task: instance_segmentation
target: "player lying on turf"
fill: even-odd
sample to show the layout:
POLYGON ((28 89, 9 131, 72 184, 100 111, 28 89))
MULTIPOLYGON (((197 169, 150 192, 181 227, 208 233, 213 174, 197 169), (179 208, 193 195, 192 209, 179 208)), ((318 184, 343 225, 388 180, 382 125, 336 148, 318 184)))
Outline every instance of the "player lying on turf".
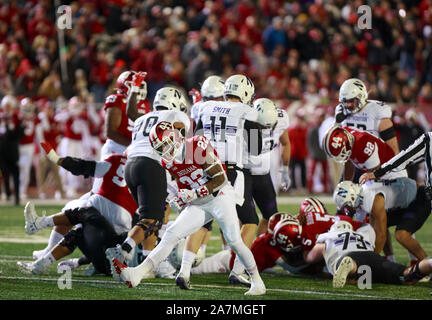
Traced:
MULTIPOLYGON (((113 259, 121 279, 130 287, 136 287, 162 260, 166 258, 181 239, 195 232, 212 219, 217 221, 224 234, 228 244, 237 254, 251 278, 251 289, 244 294, 249 295, 261 295, 266 293, 265 286, 259 274, 253 255, 243 242, 240 233, 240 229, 235 205, 234 190, 228 182, 225 169, 216 152, 210 144, 208 139, 202 136, 195 136, 185 140, 181 134, 168 122, 161 122, 151 128, 150 135, 151 145, 162 158, 161 165, 169 171, 176 178, 179 190, 178 196, 171 201, 170 205, 182 212, 172 225, 168 228, 161 241, 140 265, 134 268, 129 268, 123 265, 118 260, 113 259)), ((179 273, 176 279, 176 284, 183 289, 190 289, 190 283, 189 276, 179 273)))
POLYGON ((333 287, 337 288, 341 288, 345 285, 347 278, 357 279, 365 273, 358 268, 364 266, 370 267, 372 283, 402 284, 409 285, 414 284, 432 272, 432 259, 425 259, 419 262, 412 267, 407 267, 403 265, 386 260, 385 257, 381 256, 374 251, 375 235, 374 229, 368 224, 362 226, 354 232, 352 225, 346 221, 339 221, 332 226, 329 232, 322 234, 318 237, 317 242, 313 249, 305 255, 305 261, 310 263, 321 260, 324 258, 328 269, 333 276, 333 287))

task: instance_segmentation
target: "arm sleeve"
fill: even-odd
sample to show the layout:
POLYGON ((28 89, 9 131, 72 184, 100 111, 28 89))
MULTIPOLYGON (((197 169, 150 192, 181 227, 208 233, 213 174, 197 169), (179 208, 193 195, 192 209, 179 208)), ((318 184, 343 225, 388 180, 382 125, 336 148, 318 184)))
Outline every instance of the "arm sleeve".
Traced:
POLYGON ((104 176, 111 166, 111 163, 103 161, 101 162, 92 161, 71 157, 65 157, 61 163, 61 167, 62 167, 74 175, 82 175, 86 178, 90 176, 100 178, 104 176))
POLYGON ((375 176, 378 178, 391 171, 400 171, 412 164, 416 164, 420 162, 425 159, 426 150, 427 144, 429 144, 430 137, 426 134, 424 134, 419 138, 407 149, 402 151, 391 159, 385 163, 378 169, 374 171, 375 176))

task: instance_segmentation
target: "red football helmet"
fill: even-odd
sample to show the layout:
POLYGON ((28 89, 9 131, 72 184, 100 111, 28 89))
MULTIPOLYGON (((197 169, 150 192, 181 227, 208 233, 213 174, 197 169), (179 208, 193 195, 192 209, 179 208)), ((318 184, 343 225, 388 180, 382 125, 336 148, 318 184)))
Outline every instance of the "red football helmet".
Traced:
POLYGON ((290 215, 287 218, 278 222, 274 229, 273 239, 275 240, 277 244, 282 250, 287 251, 298 245, 300 245, 300 241, 301 237, 302 227, 297 219, 290 215))
POLYGON ((151 145, 156 152, 165 160, 169 162, 172 162, 180 150, 183 142, 182 134, 169 122, 163 121, 153 126, 150 131, 149 137, 151 145))
POLYGON ((273 234, 274 234, 274 231, 275 227, 279 221, 286 219, 288 216, 292 216, 288 213, 279 212, 274 214, 269 218, 268 223, 268 233, 273 234))
POLYGON ((122 73, 121 73, 117 79, 116 85, 117 83, 117 88, 120 92, 126 96, 128 96, 130 90, 132 86, 132 81, 133 75, 136 73, 133 71, 126 71, 122 73))
POLYGON ((354 136, 344 128, 336 126, 329 129, 326 133, 323 140, 323 148, 327 155, 332 158, 341 163, 345 163, 350 157, 352 152, 352 148, 354 143, 354 136))
POLYGON ((318 212, 324 214, 328 214, 328 213, 323 203, 318 199, 313 197, 308 197, 310 198, 307 198, 302 202, 300 207, 299 214, 305 214, 309 212, 318 212))

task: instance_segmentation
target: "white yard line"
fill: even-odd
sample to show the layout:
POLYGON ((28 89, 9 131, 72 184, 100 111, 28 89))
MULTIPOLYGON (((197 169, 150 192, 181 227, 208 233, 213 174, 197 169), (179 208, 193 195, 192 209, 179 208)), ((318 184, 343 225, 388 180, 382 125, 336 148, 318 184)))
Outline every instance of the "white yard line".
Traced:
MULTIPOLYGON (((395 300, 395 297, 378 296, 372 295, 349 293, 338 293, 327 291, 300 290, 296 289, 277 289, 267 288, 267 292, 271 292, 294 293, 298 294, 319 295, 329 297, 329 296, 338 297, 345 297, 348 295, 352 297, 370 299, 395 300)), ((0 280, 14 280, 37 281, 47 281, 56 282, 59 280, 55 278, 33 277, 22 277, 0 276, 0 280)), ((124 285, 113 281, 103 280, 98 280, 90 279, 86 280, 80 279, 73 279, 70 281, 77 283, 87 283, 117 286, 126 286, 124 285)), ((245 291, 247 288, 231 286, 209 285, 193 284, 193 287, 200 288, 215 289, 213 288, 222 289, 232 289, 245 291)), ((145 286, 170 286, 174 287, 174 284, 168 283, 141 282, 141 284, 135 289, 141 289, 145 286)), ((402 300, 418 300, 414 299, 405 298, 402 300)))

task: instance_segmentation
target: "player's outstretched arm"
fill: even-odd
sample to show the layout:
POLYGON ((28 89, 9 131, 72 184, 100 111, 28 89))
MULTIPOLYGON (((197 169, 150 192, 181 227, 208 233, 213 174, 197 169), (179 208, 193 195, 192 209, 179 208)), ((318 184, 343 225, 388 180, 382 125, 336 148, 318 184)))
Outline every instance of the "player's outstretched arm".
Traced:
POLYGON ((126 115, 133 121, 134 121, 138 118, 144 114, 138 112, 137 101, 137 97, 140 91, 140 89, 146 77, 147 73, 145 72, 139 72, 133 76, 132 83, 132 85, 129 96, 127 98, 126 115))

